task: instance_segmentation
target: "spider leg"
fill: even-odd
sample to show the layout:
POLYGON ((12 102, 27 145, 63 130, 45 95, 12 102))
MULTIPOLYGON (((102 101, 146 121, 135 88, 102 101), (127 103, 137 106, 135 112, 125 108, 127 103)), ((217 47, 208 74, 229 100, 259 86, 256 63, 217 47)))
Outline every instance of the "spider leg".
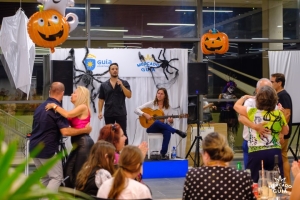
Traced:
POLYGON ((87 73, 85 71, 74 68, 76 69, 73 69, 77 72, 87 73))
POLYGON ((177 71, 179 71, 177 68, 170 65, 168 66, 176 70, 177 71))
POLYGON ((145 59, 143 55, 142 55, 139 51, 138 56, 141 62, 145 62, 145 59))
POLYGON ((165 69, 167 68, 163 68, 163 72, 167 80, 168 80, 167 73, 166 75, 165 69))
POLYGON ((75 76, 73 80, 75 81, 75 85, 79 83, 82 78, 83 74, 81 75, 75 76), (78 79, 78 80, 75 79, 79 78, 78 79))
POLYGON ((99 83, 101 83, 103 82, 99 80, 94 77, 91 78, 99 83))
POLYGON ((93 96, 93 92, 95 88, 93 84, 93 82, 90 83, 92 84, 90 84, 92 88, 91 92, 90 93, 90 98, 93 105, 94 113, 98 112, 96 110, 94 99, 93 96))
POLYGON ((180 60, 178 58, 174 58, 170 60, 169 63, 172 61, 176 60, 180 60))
MULTIPOLYGON (((163 55, 162 53, 164 60, 166 60, 165 55, 165 51, 166 49, 164 47, 163 51, 163 55)), ((162 51, 161 49, 158 59, 162 60, 160 58, 160 56, 162 51)))
POLYGON ((102 76, 109 72, 109 70, 106 71, 100 74, 93 74, 93 76, 102 76))
POLYGON ((170 66, 168 66, 165 68, 166 70, 169 74, 173 74, 173 72, 170 72, 168 68, 170 66))
POLYGON ((152 57, 156 63, 162 63, 162 62, 157 60, 153 54, 152 53, 152 57))
POLYGON ((86 51, 86 53, 82 61, 83 64, 87 72, 87 70, 88 70, 86 65, 84 61, 85 61, 89 53, 89 51, 87 47, 85 47, 86 51))

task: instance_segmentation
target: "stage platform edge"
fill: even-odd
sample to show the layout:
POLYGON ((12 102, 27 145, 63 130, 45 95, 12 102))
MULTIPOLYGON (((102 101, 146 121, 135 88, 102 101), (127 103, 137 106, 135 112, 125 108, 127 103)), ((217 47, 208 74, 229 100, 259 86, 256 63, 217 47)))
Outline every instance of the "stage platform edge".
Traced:
POLYGON ((175 159, 173 160, 167 160, 153 161, 149 160, 144 161, 143 166, 143 179, 158 178, 172 178, 185 177, 188 170, 188 160, 186 159, 175 159))

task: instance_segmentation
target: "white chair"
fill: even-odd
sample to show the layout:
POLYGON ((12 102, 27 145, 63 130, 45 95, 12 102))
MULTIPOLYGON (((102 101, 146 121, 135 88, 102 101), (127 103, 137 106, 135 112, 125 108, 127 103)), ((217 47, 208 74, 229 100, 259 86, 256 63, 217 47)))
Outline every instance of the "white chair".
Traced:
MULTIPOLYGON (((153 139, 151 140, 156 139, 161 139, 162 142, 163 138, 163 134, 161 133, 147 133, 147 137, 148 149, 148 159, 150 159, 151 150, 150 149, 150 140, 153 139)), ((170 140, 168 147, 169 159, 171 159, 171 150, 172 150, 170 145, 171 139, 170 140)), ((172 137, 172 134, 171 135, 172 137)))

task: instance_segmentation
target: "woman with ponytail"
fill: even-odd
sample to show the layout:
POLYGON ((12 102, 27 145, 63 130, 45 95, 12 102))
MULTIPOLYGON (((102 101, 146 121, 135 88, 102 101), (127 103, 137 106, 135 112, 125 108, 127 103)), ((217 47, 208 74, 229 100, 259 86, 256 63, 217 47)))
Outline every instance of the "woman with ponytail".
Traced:
POLYGON ((254 200, 256 199, 252 191, 252 181, 249 173, 242 171, 237 171, 236 169, 229 167, 229 163, 233 158, 233 151, 228 145, 224 137, 216 132, 212 132, 206 136, 203 140, 202 145, 202 157, 204 165, 203 167, 195 168, 190 169, 186 176, 185 185, 184 183, 183 199, 202 199, 200 198, 208 199, 240 199, 254 200))
POLYGON ((140 174, 143 160, 144 160, 144 156, 139 148, 135 146, 127 145, 122 151, 120 155, 119 162, 119 167, 115 173, 112 179, 106 180, 101 186, 98 191, 97 197, 101 198, 114 199, 152 199, 151 193, 149 189, 146 185, 140 183, 133 179, 140 174))

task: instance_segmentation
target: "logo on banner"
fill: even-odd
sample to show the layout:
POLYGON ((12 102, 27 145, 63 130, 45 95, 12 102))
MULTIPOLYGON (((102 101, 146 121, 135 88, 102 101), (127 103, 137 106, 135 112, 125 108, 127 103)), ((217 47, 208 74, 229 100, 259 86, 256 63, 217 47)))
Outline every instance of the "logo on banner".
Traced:
POLYGON ((85 62, 85 66, 86 65, 88 70, 92 70, 91 71, 95 69, 96 65, 96 56, 92 54, 88 54, 88 55, 84 62, 85 62))
POLYGON ((110 64, 112 64, 112 60, 106 59, 104 60, 97 60, 97 67, 109 67, 110 64))
MULTIPOLYGON (((137 64, 137 67, 140 68, 141 71, 145 72, 150 71, 150 68, 150 67, 157 67, 161 64, 155 62, 151 55, 147 54, 145 57, 145 62, 141 62, 137 64)), ((153 68, 151 70, 154 71, 156 70, 153 68)))

